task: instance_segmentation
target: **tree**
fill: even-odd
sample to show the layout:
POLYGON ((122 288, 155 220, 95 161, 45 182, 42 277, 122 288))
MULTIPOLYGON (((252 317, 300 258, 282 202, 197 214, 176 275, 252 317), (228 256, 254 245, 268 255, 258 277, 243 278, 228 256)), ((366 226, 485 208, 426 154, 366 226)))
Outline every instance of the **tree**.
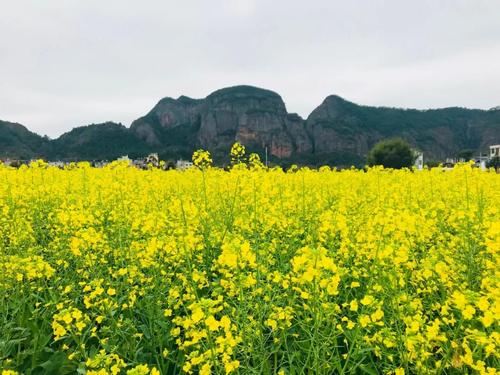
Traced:
POLYGON ((398 138, 379 141, 372 149, 368 155, 368 163, 370 166, 381 165, 387 168, 391 168, 400 169, 406 167, 410 168, 414 163, 416 155, 409 144, 402 139, 398 138))
POLYGON ((472 159, 474 152, 474 150, 470 149, 463 149, 465 150, 461 150, 458 154, 458 158, 462 159, 466 161, 468 161, 472 159))

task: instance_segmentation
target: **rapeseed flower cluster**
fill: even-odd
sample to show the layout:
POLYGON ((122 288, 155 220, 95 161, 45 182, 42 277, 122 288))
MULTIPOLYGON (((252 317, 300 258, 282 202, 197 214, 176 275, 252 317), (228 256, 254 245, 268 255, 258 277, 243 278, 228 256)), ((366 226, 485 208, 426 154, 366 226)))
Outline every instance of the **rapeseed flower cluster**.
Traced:
POLYGON ((231 160, 233 164, 240 164, 244 162, 245 162, 245 156, 246 150, 245 146, 238 142, 236 142, 232 147, 230 152, 231 160))
POLYGON ((192 156, 192 160, 194 165, 200 169, 204 169, 212 165, 212 161, 213 163, 210 153, 207 151, 201 149, 196 151, 195 151, 192 156))
POLYGON ((75 163, 61 171, 40 160, 18 169, 0 166, 0 364, 1 374, 42 373, 131 374, 316 374, 377 373, 384 374, 497 373, 500 365, 500 282, 500 176, 492 171, 479 171, 466 164, 445 172, 437 168, 424 171, 386 170, 377 166, 366 171, 298 168, 266 168, 255 153, 245 157, 245 147, 237 143, 231 151, 233 166, 228 172, 214 167, 209 153, 200 149, 192 156, 196 167, 185 171, 138 170, 118 161, 98 170, 85 163, 75 163))

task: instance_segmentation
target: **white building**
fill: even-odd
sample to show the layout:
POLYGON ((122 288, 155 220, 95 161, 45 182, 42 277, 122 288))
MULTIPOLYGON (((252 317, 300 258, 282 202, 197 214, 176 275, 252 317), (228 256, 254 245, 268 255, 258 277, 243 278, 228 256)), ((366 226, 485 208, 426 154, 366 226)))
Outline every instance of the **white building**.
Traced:
POLYGON ((424 166, 423 152, 416 151, 415 154, 416 156, 414 164, 417 169, 418 170, 422 170, 424 166))
POLYGON ((193 163, 189 161, 183 160, 177 160, 175 166, 176 169, 179 170, 185 170, 192 167, 193 165, 193 163))
POLYGON ((49 166, 51 166, 61 168, 61 169, 64 168, 65 164, 64 162, 60 161, 50 161, 48 162, 49 166))
POLYGON ((492 145, 489 147, 490 151, 489 158, 500 157, 500 145, 492 145))

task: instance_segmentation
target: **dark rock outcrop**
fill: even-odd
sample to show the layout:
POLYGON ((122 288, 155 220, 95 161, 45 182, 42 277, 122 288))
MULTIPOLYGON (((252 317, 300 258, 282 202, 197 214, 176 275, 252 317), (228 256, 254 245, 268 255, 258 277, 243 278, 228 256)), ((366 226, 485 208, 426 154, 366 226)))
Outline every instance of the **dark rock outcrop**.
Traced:
POLYGON ((167 98, 163 99, 145 116, 137 120, 132 124, 131 129, 137 136, 153 146, 163 145, 180 134, 180 128, 191 135, 183 144, 208 148, 216 154, 226 153, 234 142, 238 141, 256 150, 262 150, 267 147, 270 154, 278 158, 287 158, 296 153, 309 152, 312 148, 311 142, 305 131, 305 122, 298 116, 290 116, 281 97, 274 92, 250 86, 236 86, 215 91, 204 99, 198 100, 182 97, 177 99, 167 98), (175 135, 170 131, 177 128, 175 135))

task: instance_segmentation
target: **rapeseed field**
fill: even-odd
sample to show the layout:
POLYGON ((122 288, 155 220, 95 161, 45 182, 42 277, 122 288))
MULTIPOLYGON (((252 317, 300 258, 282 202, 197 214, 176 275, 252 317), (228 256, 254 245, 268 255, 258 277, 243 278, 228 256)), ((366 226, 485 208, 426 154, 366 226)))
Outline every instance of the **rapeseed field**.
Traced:
POLYGON ((244 148, 237 145, 232 151, 234 166, 230 171, 210 167, 210 154, 199 150, 193 157, 196 167, 185 171, 139 170, 117 161, 99 170, 83 162, 61 170, 39 162, 16 169, 0 166, 0 368, 3 374, 306 374, 495 374, 499 366, 500 267, 500 175, 490 171, 481 171, 466 164, 445 172, 437 168, 423 171, 371 169, 367 171, 295 168, 286 171, 264 168, 256 155, 245 158, 244 148))

